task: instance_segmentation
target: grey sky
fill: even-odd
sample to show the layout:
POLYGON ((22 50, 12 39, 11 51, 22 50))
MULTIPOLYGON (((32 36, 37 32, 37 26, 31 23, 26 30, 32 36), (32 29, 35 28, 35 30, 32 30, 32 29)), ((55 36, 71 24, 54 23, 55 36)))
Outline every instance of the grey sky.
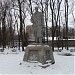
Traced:
MULTIPOLYGON (((70 27, 74 27, 75 26, 75 24, 74 24, 74 20, 72 15, 72 9, 73 9, 73 14, 75 12, 75 5, 74 8, 73 8, 73 5, 74 3, 73 0, 69 0, 69 15, 68 15, 68 24, 70 27)), ((64 22, 64 2, 62 2, 62 4, 61 4, 61 10, 63 10, 63 11, 61 11, 61 15, 62 15, 63 20, 62 21, 64 22)), ((26 21, 26 25, 32 25, 31 21, 30 21, 30 18, 31 18, 30 15, 28 15, 25 21, 26 21)), ((49 19, 48 19, 48 26, 51 26, 51 17, 49 17, 49 19)), ((49 8, 49 15, 50 15, 50 8, 49 8)), ((61 23, 61 26, 62 26, 62 23, 61 23)), ((75 18, 75 15, 74 15, 75 18)), ((63 1, 63 0, 62 0, 63 1)), ((35 5, 34 5, 35 6, 35 5)))

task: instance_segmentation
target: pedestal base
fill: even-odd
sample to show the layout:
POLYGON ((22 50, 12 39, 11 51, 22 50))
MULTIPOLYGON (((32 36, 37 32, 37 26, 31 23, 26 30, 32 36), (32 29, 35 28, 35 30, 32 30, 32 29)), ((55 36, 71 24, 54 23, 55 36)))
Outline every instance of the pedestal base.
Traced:
POLYGON ((25 54, 23 60, 24 61, 28 62, 29 61, 37 61, 43 64, 44 64, 48 63, 45 61, 50 60, 51 60, 52 65, 54 63, 55 63, 53 55, 53 52, 50 46, 48 45, 41 44, 43 45, 39 44, 34 44, 32 45, 28 45, 26 49, 25 50, 25 54))

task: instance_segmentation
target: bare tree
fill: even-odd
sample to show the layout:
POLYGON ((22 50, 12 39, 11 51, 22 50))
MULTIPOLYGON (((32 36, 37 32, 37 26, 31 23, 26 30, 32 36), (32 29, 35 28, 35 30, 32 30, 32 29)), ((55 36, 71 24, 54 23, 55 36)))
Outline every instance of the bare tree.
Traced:
POLYGON ((50 6, 52 17, 52 49, 54 52, 54 13, 53 15, 54 12, 55 0, 53 1, 54 0, 50 0, 50 6))
POLYGON ((2 39, 3 49, 3 51, 6 44, 6 38, 5 40, 6 34, 6 20, 5 20, 8 8, 8 3, 7 2, 3 2, 2 7, 2 39))
POLYGON ((20 48, 20 40, 22 43, 22 50, 24 50, 24 41, 25 43, 23 33, 24 33, 23 30, 25 31, 25 22, 26 14, 28 10, 27 4, 27 0, 17 0, 13 1, 13 0, 12 1, 13 8, 11 9, 15 10, 14 13, 18 12, 17 13, 17 14, 14 15, 15 21, 15 23, 18 31, 19 41, 19 50, 20 48), (18 21, 20 21, 20 26, 19 25, 18 21), (19 27, 21 28, 19 29, 18 30, 19 27), (16 20, 16 18, 17 18, 17 19, 16 20))
POLYGON ((65 18, 66 30, 66 45, 68 51, 68 0, 65 0, 65 18))

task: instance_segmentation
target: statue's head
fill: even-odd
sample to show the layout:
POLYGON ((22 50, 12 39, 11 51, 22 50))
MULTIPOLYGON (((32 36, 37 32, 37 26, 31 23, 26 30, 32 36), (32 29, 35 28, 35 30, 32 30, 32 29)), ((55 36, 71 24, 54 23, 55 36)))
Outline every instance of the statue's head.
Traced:
POLYGON ((35 7, 35 11, 38 12, 38 7, 35 7))

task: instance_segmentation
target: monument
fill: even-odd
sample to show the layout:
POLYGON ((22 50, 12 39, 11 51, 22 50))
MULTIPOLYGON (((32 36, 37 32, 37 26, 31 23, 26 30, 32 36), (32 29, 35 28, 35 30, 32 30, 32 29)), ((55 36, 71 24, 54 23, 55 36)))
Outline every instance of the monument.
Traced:
POLYGON ((44 16, 42 12, 38 12, 38 7, 35 7, 35 11, 36 10, 34 14, 33 14, 31 18, 31 22, 33 23, 34 34, 36 43, 42 43, 43 39, 43 35, 44 25, 44 16))
POLYGON ((44 14, 43 16, 42 12, 39 12, 37 7, 35 7, 35 13, 32 15, 31 20, 33 24, 34 31, 35 41, 37 42, 31 45, 28 45, 26 49, 25 50, 25 54, 23 60, 24 61, 28 62, 29 61, 37 61, 43 64, 46 64, 48 59, 49 61, 50 59, 50 61, 53 65, 55 62, 53 55, 53 52, 51 48, 48 44, 45 44, 41 41, 43 41, 43 35, 44 21, 44 14))

